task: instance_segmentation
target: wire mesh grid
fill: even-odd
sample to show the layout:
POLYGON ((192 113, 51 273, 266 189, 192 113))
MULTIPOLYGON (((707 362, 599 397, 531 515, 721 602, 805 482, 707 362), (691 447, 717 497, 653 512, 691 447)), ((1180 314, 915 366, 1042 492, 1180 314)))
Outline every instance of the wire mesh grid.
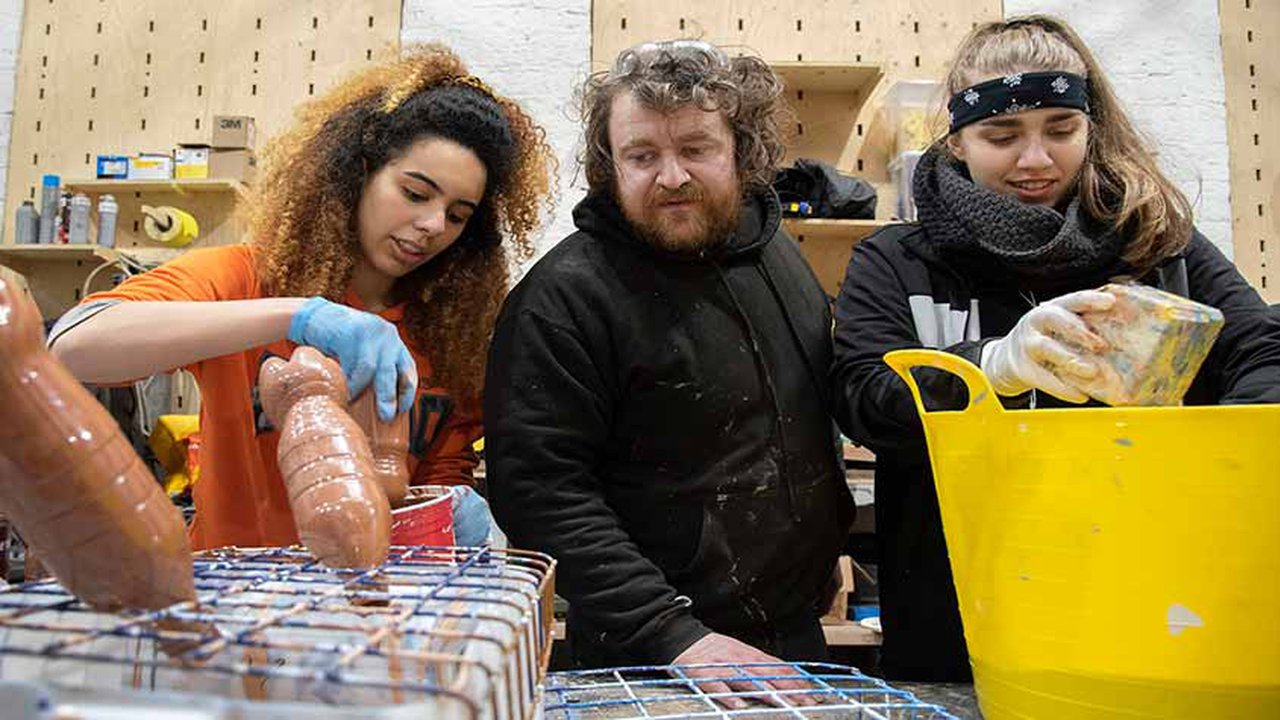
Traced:
POLYGON ((0 679, 11 692, 15 685, 44 691, 35 708, 71 701, 83 708, 105 703, 214 709, 204 717, 295 717, 398 715, 411 708, 414 716, 472 718, 533 718, 550 651, 554 562, 537 553, 471 548, 394 547, 386 563, 367 571, 326 569, 300 548, 226 549, 203 552, 193 558, 198 601, 178 604, 157 612, 110 614, 90 610, 52 580, 9 586, 0 591, 0 679))
POLYGON ((823 663, 776 663, 772 664, 727 664, 621 668, 553 673, 548 676, 544 712, 545 720, 583 720, 637 718, 822 718, 856 718, 860 720, 956 719, 942 707, 919 702, 911 693, 891 688, 884 681, 866 676, 855 668, 823 663), (710 692, 698 683, 712 682, 743 683, 756 689, 710 692), (765 684, 772 680, 806 680, 808 689, 778 690, 765 684), (746 707, 729 710, 722 701, 732 697, 745 701, 746 707), (794 702, 801 695, 817 703, 803 707, 794 702), (710 668, 710 675, 700 673, 696 680, 689 674, 691 670, 710 668))

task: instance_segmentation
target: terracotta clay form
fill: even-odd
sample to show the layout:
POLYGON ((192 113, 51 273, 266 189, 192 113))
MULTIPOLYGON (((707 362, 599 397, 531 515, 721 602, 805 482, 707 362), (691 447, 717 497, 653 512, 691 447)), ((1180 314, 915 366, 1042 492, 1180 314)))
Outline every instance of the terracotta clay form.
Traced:
POLYGON ((0 404, 5 419, 0 424, 0 510, 9 517, 46 566, 67 589, 96 610, 157 609, 195 598, 191 552, 181 514, 131 447, 110 415, 44 347, 41 315, 22 290, 0 278, 0 404))
POLYGON ((305 346, 297 348, 288 362, 276 357, 263 362, 259 377, 260 398, 268 418, 281 432, 277 457, 301 541, 318 560, 332 567, 368 568, 384 561, 389 550, 390 510, 386 495, 377 481, 368 439, 345 409, 348 391, 339 365, 316 350, 305 346))
POLYGON ((376 478, 386 494, 391 507, 398 507, 403 504, 409 485, 409 470, 407 464, 409 421, 409 413, 398 413, 390 423, 383 422, 378 418, 375 393, 370 388, 361 393, 349 406, 348 411, 363 431, 370 444, 376 478))

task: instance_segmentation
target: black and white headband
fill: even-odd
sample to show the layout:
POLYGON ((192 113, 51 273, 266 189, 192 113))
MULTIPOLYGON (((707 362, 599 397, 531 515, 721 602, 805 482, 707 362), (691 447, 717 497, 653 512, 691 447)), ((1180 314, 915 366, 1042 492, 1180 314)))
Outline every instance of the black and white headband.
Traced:
POLYGON ((972 123, 999 115, 1016 113, 1039 108, 1056 107, 1071 108, 1089 112, 1087 78, 1068 72, 1028 72, 1012 74, 980 83, 955 94, 948 102, 951 134, 972 123))

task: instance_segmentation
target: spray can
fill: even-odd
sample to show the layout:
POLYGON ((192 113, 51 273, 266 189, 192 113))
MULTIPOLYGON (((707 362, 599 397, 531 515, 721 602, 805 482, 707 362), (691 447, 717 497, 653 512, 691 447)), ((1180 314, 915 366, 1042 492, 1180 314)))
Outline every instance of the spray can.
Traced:
POLYGON ((38 242, 40 216, 31 200, 25 200, 16 212, 15 233, 15 244, 34 244, 38 242))
POLYGON ((58 206, 58 224, 54 242, 57 244, 68 244, 70 220, 70 207, 72 198, 72 194, 68 191, 64 191, 61 195, 58 206))
POLYGON ((59 219, 58 207, 60 192, 60 177, 55 174, 44 174, 42 181, 42 188, 38 240, 39 244, 53 244, 59 219))
POLYGON ((90 241, 88 237, 89 227, 89 218, 93 203, 85 193, 76 193, 70 200, 68 242, 72 244, 86 244, 90 241))
POLYGON ((105 194, 100 197, 98 205, 98 233, 97 244, 103 247, 115 247, 115 235, 118 207, 113 195, 105 194))

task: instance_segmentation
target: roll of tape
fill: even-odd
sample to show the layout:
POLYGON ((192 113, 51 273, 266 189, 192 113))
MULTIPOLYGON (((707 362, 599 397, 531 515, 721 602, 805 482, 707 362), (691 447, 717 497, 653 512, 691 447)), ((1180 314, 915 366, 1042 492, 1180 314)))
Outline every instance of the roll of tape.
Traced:
POLYGON ((199 225, 192 215, 180 209, 169 206, 152 207, 143 205, 141 210, 144 215, 144 231, 150 239, 170 247, 178 248, 188 245, 199 237, 199 225))

